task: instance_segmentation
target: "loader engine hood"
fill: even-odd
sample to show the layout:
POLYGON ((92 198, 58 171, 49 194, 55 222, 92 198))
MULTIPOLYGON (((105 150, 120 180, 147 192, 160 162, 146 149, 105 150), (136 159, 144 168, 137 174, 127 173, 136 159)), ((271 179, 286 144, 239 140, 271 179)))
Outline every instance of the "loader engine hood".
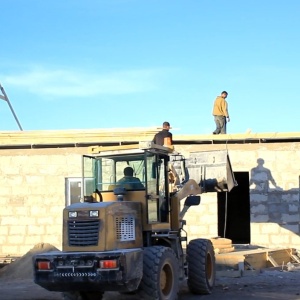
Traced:
POLYGON ((113 202, 78 203, 66 207, 63 212, 63 251, 109 251, 117 249, 124 249, 142 247, 141 203, 125 201, 120 202, 113 202))

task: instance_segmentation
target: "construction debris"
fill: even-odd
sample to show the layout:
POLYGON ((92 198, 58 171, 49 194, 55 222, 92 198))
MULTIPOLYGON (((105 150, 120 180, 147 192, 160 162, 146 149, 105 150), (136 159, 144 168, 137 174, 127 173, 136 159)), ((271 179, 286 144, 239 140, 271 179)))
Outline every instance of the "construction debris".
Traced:
POLYGON ((296 250, 292 248, 282 249, 270 249, 264 248, 250 249, 233 246, 235 250, 231 252, 216 252, 216 258, 217 270, 218 276, 241 277, 241 276, 256 275, 264 270, 268 269, 270 271, 274 270, 283 271, 293 271, 300 270, 299 256, 296 250))
POLYGON ((15 257, 9 256, 11 255, 7 255, 5 256, 0 256, 0 268, 1 268, 13 262, 19 258, 20 257, 13 256, 15 257))
POLYGON ((18 258, 0 269, 0 278, 13 279, 22 279, 33 278, 32 258, 35 254, 44 252, 53 251, 57 251, 58 249, 52 245, 47 243, 41 243, 36 245, 29 251, 23 256, 20 258, 18 258))

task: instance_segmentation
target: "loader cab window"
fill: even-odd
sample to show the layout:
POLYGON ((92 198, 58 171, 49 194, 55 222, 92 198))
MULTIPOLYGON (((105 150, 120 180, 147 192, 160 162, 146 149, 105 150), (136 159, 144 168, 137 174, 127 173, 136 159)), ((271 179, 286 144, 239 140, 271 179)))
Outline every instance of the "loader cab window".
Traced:
POLYGON ((83 179, 89 179, 89 184, 84 187, 83 196, 87 196, 90 195, 97 190, 100 192, 111 192, 116 186, 122 186, 129 190, 141 190, 145 189, 145 177, 144 154, 134 154, 136 155, 119 156, 117 155, 105 157, 101 157, 83 156, 83 179), (133 173, 125 173, 129 170, 133 173))
POLYGON ((130 155, 117 155, 105 157, 101 157, 83 156, 83 181, 88 183, 83 185, 82 198, 87 197, 97 192, 102 195, 105 193, 113 192, 113 190, 121 185, 129 191, 145 191, 143 198, 146 197, 146 206, 149 223, 168 222, 169 214, 169 195, 168 168, 169 156, 145 151, 147 152, 143 153, 130 155), (126 176, 123 171, 128 168, 133 170, 133 176, 126 176))
POLYGON ((126 160, 115 160, 116 176, 115 181, 112 183, 118 186, 122 186, 129 190, 145 190, 145 171, 143 155, 138 157, 134 156, 132 157, 127 157, 126 160))
POLYGON ((164 222, 168 221, 169 202, 168 193, 168 184, 167 180, 168 168, 168 156, 160 155, 150 152, 146 154, 145 162, 146 160, 146 182, 147 192, 146 190, 147 198, 148 220, 149 223, 164 222))
POLYGON ((81 181, 86 182, 88 183, 84 185, 83 184, 81 200, 82 201, 84 196, 90 195, 96 190, 97 186, 97 180, 95 174, 99 168, 100 167, 97 161, 92 157, 87 156, 83 156, 83 160, 82 162, 83 166, 82 168, 83 172, 82 176, 83 180, 81 181))

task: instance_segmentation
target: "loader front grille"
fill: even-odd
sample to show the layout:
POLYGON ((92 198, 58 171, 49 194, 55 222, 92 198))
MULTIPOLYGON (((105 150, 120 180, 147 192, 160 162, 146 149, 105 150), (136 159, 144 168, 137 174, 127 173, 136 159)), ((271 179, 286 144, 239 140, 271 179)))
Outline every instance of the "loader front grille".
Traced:
POLYGON ((77 221, 71 220, 73 221, 68 221, 68 236, 69 246, 96 246, 98 245, 99 237, 99 232, 100 224, 99 220, 91 220, 81 221, 75 220, 77 221))
POLYGON ((117 217, 115 218, 116 230, 116 234, 117 240, 122 241, 134 241, 135 239, 135 219, 132 217, 117 217))

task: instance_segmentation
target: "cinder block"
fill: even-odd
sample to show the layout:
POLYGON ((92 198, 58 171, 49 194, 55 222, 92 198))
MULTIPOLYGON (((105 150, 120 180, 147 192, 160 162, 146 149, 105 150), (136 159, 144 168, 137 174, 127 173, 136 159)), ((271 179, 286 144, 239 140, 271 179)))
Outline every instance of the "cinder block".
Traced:
POLYGON ((187 213, 185 218, 183 219, 187 219, 188 216, 188 220, 187 225, 198 224, 196 223, 197 219, 198 216, 195 215, 191 213, 190 214, 188 210, 188 213, 187 213))
POLYGON ((4 217, 4 215, 1 219, 1 226, 5 226, 5 225, 9 226, 12 225, 19 224, 20 220, 18 217, 14 216, 8 216, 4 217))
POLYGON ((260 234, 256 235, 252 235, 251 238, 251 244, 256 245, 262 246, 266 246, 270 245, 269 236, 269 234, 260 234))
POLYGON ((23 256, 24 255, 33 248, 34 245, 20 245, 19 248, 19 256, 23 256))
POLYGON ((0 236, 7 236, 8 235, 9 227, 8 226, 4 226, 0 225, 0 236))
MULTIPOLYGON (((39 186, 44 185, 45 179, 46 178, 42 175, 31 175, 33 174, 24 176, 25 181, 28 186, 34 186, 38 187, 39 186)), ((35 174, 39 174, 37 173, 39 172, 35 173, 35 174)))
POLYGON ((288 211, 291 213, 298 213, 299 211, 299 203, 295 204, 297 203, 292 203, 294 204, 289 204, 288 207, 288 211))
POLYGON ((293 245, 293 248, 298 249, 300 250, 300 236, 296 234, 295 234, 291 236, 291 245, 293 245))
POLYGON ((57 216, 61 216, 62 219, 63 215, 63 211, 64 207, 63 205, 55 205, 57 206, 53 206, 49 207, 49 210, 48 210, 51 215, 57 216))
POLYGON ((0 235, 0 245, 3 245, 7 243, 7 235, 0 235))
POLYGON ((217 226, 213 225, 212 225, 207 226, 209 227, 209 235, 210 237, 214 237, 218 236, 218 230, 217 226))
POLYGON ((57 224, 53 225, 45 225, 45 235, 49 235, 62 236, 62 224, 57 224))
MULTIPOLYGON (((300 233, 299 228, 299 224, 283 224, 285 225, 281 225, 280 230, 281 233, 285 234, 289 234, 293 233, 298 234, 300 233)), ((293 234, 290 236, 294 236, 293 234)))
POLYGON ((27 232, 26 233, 27 229, 27 226, 19 225, 13 225, 9 227, 8 226, 9 235, 12 236, 16 236, 20 235, 24 236, 27 232))
POLYGON ((252 235, 256 234, 257 235, 261 233, 261 224, 259 223, 251 223, 250 225, 251 229, 250 230, 252 235))
POLYGON ((19 256, 20 256, 19 247, 18 245, 3 245, 2 248, 2 255, 19 256))
POLYGON ((28 246, 32 247, 37 244, 42 242, 43 238, 43 235, 27 235, 25 238, 24 245, 28 245, 28 246))
POLYGON ((266 195, 260 192, 261 191, 256 191, 252 189, 250 189, 250 205, 259 203, 266 204, 268 201, 268 195, 266 195))
POLYGON ((1 205, 0 216, 5 216, 3 217, 12 216, 14 215, 13 210, 14 212, 14 208, 13 206, 5 205, 1 202, 0 201, 1 205))
POLYGON ((13 245, 20 245, 24 243, 25 237, 24 235, 10 235, 7 240, 8 244, 13 245))
POLYGON ((29 206, 28 207, 34 206, 39 205, 37 206, 41 205, 41 195, 33 195, 32 194, 24 196, 25 203, 29 206))
POLYGON ((49 234, 51 235, 45 235, 43 236, 43 240, 40 242, 48 243, 54 246, 59 249, 61 248, 62 242, 62 236, 60 235, 53 235, 49 234))
POLYGON ((53 217, 51 216, 47 216, 49 217, 41 217, 36 219, 36 223, 39 225, 52 225, 53 223, 53 217))
POLYGON ((288 247, 290 244, 290 234, 280 234, 280 237, 278 234, 274 235, 275 234, 270 234, 269 241, 270 241, 272 245, 276 245, 276 247, 288 247))
POLYGON ((45 234, 45 226, 43 225, 29 225, 27 231, 28 235, 39 235, 37 236, 45 234))
POLYGON ((216 225, 214 226, 217 226, 215 222, 215 218, 214 217, 213 219, 211 215, 204 215, 206 216, 201 215, 201 217, 199 219, 199 225, 200 223, 205 224, 212 224, 212 223, 216 225))
POLYGON ((251 214, 251 222, 260 223, 264 223, 269 221, 269 216, 267 214, 263 214, 259 215, 251 214))
POLYGON ((261 233, 264 234, 279 234, 280 232, 280 226, 278 224, 274 223, 267 223, 266 225, 265 223, 263 227, 262 225, 262 229, 261 233))
POLYGON ((15 206, 14 209, 14 215, 21 216, 27 216, 31 215, 29 213, 29 207, 27 206, 15 206))
POLYGON ((203 225, 199 226, 198 227, 198 232, 203 235, 208 235, 209 234, 209 230, 208 226, 203 226, 205 225, 201 226, 203 225))
MULTIPOLYGON (((3 178, 2 176, 3 180, 3 181, 1 185, 0 195, 6 199, 10 199, 14 187, 11 183, 9 178, 7 177, 3 178)), ((1 202, 2 204, 2 201, 1 202)))
POLYGON ((21 224, 25 226, 34 225, 36 224, 36 218, 29 216, 21 216, 18 218, 19 222, 18 220, 17 224, 21 224))
POLYGON ((260 204, 262 203, 255 205, 251 205, 251 214, 258 215, 263 215, 267 213, 267 206, 264 204, 260 204))
POLYGON ((285 222, 300 222, 300 216, 297 212, 297 214, 282 214, 282 221, 285 222))

